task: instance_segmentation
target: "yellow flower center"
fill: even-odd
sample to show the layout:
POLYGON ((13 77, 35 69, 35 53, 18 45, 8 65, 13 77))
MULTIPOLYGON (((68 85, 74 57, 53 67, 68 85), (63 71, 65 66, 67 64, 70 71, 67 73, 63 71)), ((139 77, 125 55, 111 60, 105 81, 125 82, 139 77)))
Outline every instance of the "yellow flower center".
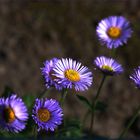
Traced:
POLYGON ((73 82, 76 82, 80 80, 80 76, 78 72, 72 69, 67 69, 69 70, 66 70, 64 74, 67 79, 73 82))
POLYGON ((107 65, 103 65, 102 68, 103 69, 108 71, 112 71, 113 73, 113 71, 112 67, 111 67, 107 65))
POLYGON ((38 117, 39 120, 43 122, 47 122, 50 118, 50 113, 47 109, 43 108, 42 108, 40 109, 39 109, 37 113, 38 117))
POLYGON ((108 36, 113 39, 116 39, 120 37, 121 33, 121 29, 118 27, 110 27, 107 32, 108 36))
POLYGON ((5 108, 3 112, 3 116, 4 118, 7 123, 12 123, 15 119, 15 117, 16 119, 15 114, 12 108, 8 107, 6 108, 5 108))

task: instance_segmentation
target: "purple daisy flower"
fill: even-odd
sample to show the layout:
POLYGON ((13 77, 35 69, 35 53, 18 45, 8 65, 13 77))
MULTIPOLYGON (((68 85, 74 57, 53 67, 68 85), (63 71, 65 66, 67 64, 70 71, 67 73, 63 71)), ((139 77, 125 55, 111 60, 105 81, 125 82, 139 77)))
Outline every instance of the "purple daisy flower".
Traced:
POLYGON ((135 83, 136 87, 140 89, 140 66, 136 69, 134 69, 134 72, 131 76, 130 74, 130 79, 135 83))
POLYGON ((127 42, 128 38, 130 38, 132 33, 132 29, 131 31, 129 20, 128 22, 127 19, 122 16, 111 16, 102 20, 101 21, 98 25, 96 31, 98 36, 102 43, 103 44, 107 45, 107 46, 109 49, 116 48, 123 45, 123 44, 127 42))
POLYGON ((108 75, 112 75, 119 74, 123 72, 123 70, 122 66, 113 59, 112 58, 108 58, 104 56, 99 56, 101 57, 97 57, 94 61, 94 63, 104 74, 108 75))
POLYGON ((92 76, 92 72, 90 72, 88 68, 84 66, 82 66, 82 64, 78 62, 76 62, 76 61, 69 58, 70 59, 62 59, 57 62, 53 70, 54 70, 55 74, 54 75, 58 78, 56 79, 58 83, 62 84, 64 87, 65 88, 71 88, 69 89, 73 88, 77 91, 82 91, 87 90, 90 85, 91 87, 93 77, 92 76))
POLYGON ((62 109, 59 104, 58 101, 57 101, 53 99, 49 99, 45 98, 47 99, 36 99, 35 104, 33 110, 33 114, 32 116, 34 120, 38 126, 38 131, 42 130, 40 129, 45 129, 47 131, 49 130, 54 131, 56 127, 62 123, 62 119, 63 113, 62 109))
POLYGON ((59 90, 63 89, 61 88, 63 87, 54 80, 56 77, 52 74, 54 73, 53 70, 54 66, 57 62, 59 59, 55 58, 51 59, 53 60, 46 60, 44 64, 44 66, 45 67, 41 68, 42 72, 43 77, 44 75, 45 80, 45 84, 47 88, 54 87, 59 90))
POLYGON ((21 98, 20 98, 15 95, 13 95, 9 97, 5 99, 6 98, 0 98, 0 127, 5 130, 7 131, 14 132, 18 133, 18 132, 23 130, 24 129, 25 129, 26 122, 28 118, 27 108, 26 107, 24 103, 21 98))

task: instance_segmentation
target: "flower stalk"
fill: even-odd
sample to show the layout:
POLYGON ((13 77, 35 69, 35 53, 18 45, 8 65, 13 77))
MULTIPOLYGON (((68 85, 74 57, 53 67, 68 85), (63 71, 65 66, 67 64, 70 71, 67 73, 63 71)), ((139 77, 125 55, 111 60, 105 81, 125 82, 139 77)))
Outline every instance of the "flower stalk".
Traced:
POLYGON ((103 73, 103 78, 102 79, 99 87, 97 91, 97 93, 94 100, 93 101, 92 105, 93 109, 91 113, 91 118, 90 129, 91 134, 92 132, 93 127, 94 123, 94 120, 96 107, 100 93, 101 93, 101 90, 105 81, 106 77, 105 73, 104 75, 103 73))
POLYGON ((64 102, 67 95, 67 89, 64 89, 61 94, 60 103, 61 107, 63 107, 64 102))
POLYGON ((118 139, 120 140, 121 138, 122 140, 123 136, 124 138, 127 133, 129 129, 133 124, 138 116, 139 116, 140 110, 140 105, 134 114, 132 118, 129 122, 127 126, 121 133, 118 139))

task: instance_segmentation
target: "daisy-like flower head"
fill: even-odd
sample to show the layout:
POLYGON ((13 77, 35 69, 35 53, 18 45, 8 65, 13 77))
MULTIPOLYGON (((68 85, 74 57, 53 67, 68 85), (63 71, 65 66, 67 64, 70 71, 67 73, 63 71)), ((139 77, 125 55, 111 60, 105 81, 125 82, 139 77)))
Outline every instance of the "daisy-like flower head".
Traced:
POLYGON ((33 108, 33 114, 32 116, 34 120, 38 126, 38 130, 39 132, 42 128, 43 129, 47 131, 49 130, 54 131, 56 127, 62 123, 63 112, 62 109, 59 104, 58 101, 57 101, 53 99, 49 99, 45 98, 47 99, 36 99, 35 104, 33 108))
POLYGON ((58 77, 57 82, 63 85, 64 88, 71 88, 69 89, 73 88, 77 91, 82 91, 87 90, 90 85, 91 87, 92 81, 92 72, 90 72, 88 68, 84 66, 82 66, 82 64, 78 62, 76 62, 76 61, 69 58, 70 59, 63 59, 63 58, 57 62, 54 69, 53 69, 55 73, 55 76, 58 77))
POLYGON ((25 128, 26 122, 28 118, 27 108, 26 107, 24 103, 21 98, 20 98, 13 94, 13 95, 5 99, 6 98, 0 98, 0 127, 5 130, 10 132, 14 132, 19 133, 17 132, 21 131, 25 128))
POLYGON ((134 72, 131 76, 130 74, 130 79, 135 83, 136 87, 140 89, 140 66, 136 69, 134 69, 134 72))
POLYGON ((119 74, 123 72, 123 70, 122 66, 113 59, 112 58, 108 58, 104 56, 99 56, 101 57, 97 57, 94 61, 94 63, 97 67, 98 68, 105 74, 108 75, 112 75, 119 74))
POLYGON ((50 60, 46 60, 44 64, 44 67, 40 69, 42 70, 42 75, 44 76, 45 80, 45 84, 47 88, 54 87, 59 90, 63 89, 61 88, 63 87, 54 80, 56 77, 52 74, 54 73, 53 70, 54 66, 57 62, 59 59, 55 58, 54 58, 50 60))
POLYGON ((132 29, 131 31, 129 20, 128 22, 127 19, 122 16, 111 16, 102 20, 101 21, 98 25, 96 31, 99 38, 102 44, 105 44, 109 49, 116 48, 123 45, 123 44, 127 42, 128 38, 130 38, 132 33, 132 29))

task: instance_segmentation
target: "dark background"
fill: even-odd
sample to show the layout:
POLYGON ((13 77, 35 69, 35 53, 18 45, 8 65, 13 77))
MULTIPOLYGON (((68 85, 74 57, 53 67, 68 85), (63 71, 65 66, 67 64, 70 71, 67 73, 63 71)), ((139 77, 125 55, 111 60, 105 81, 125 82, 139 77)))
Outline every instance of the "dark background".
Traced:
MULTIPOLYGON (((140 53, 140 0, 37 0, 31 1, 25 0, 21 1, 7 0, 0 0, 0 82, 0 93, 4 91, 5 86, 10 86, 20 96, 31 94, 31 95, 38 94, 44 89, 44 82, 41 74, 40 67, 43 67, 43 62, 47 59, 51 59, 54 57, 70 57, 81 62, 92 70, 94 75, 94 79, 92 87, 86 92, 80 94, 92 99, 95 94, 100 82, 101 78, 100 72, 94 70, 93 60, 98 56, 101 55, 111 56, 111 51, 104 46, 101 46, 96 35, 96 26, 101 19, 112 15, 121 15, 125 17, 130 21, 133 32, 132 37, 129 39, 127 44, 117 49, 114 58, 123 65, 125 71, 122 75, 110 78, 107 79, 102 91, 101 100, 105 102, 108 106, 107 110, 102 113, 97 113, 94 131, 99 135, 111 137, 113 138, 118 136, 125 125, 125 123, 132 115, 137 107, 140 103, 140 95, 128 77, 132 72, 134 68, 140 65, 139 57, 140 53)), ((83 117, 86 111, 85 106, 80 103, 73 94, 69 94, 65 103, 65 112, 66 116, 76 118, 83 117)), ((138 121, 129 132, 128 137, 135 137, 140 135, 140 121, 138 121)), ((57 98, 61 94, 54 90, 53 89, 50 93, 52 97, 57 98)), ((89 121, 86 121, 86 127, 88 128, 89 121)))

